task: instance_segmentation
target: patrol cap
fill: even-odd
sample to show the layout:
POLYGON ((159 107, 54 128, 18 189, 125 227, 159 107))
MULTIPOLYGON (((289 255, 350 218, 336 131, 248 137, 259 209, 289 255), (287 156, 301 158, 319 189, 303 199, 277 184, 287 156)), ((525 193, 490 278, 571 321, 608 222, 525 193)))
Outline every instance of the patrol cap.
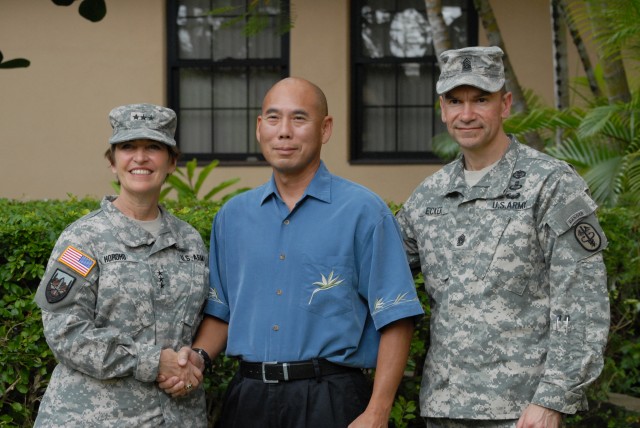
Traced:
POLYGON ((157 141, 165 144, 169 146, 176 146, 176 142, 174 138, 177 122, 175 111, 165 107, 149 104, 131 104, 114 108, 109 115, 110 122, 113 129, 113 133, 109 141, 110 144, 115 144, 127 141, 142 139, 147 139, 157 141))
POLYGON ((499 47, 492 46, 490 47, 470 47, 454 50, 448 50, 440 54, 442 69, 436 88, 437 93, 441 95, 459 86, 470 85, 490 93, 498 92, 504 85, 505 81, 504 68, 502 60, 503 52, 499 47))

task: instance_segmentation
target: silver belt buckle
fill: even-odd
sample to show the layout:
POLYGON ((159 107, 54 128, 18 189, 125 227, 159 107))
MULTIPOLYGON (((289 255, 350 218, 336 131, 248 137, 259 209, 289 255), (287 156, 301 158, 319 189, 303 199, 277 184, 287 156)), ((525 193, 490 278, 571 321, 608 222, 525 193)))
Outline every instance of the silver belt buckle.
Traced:
MULTIPOLYGON (((279 383, 279 380, 275 379, 276 380, 271 380, 266 378, 266 374, 265 367, 268 365, 273 365, 278 364, 277 360, 272 362, 262 362, 262 377, 263 383, 279 383)), ((282 363, 283 371, 284 381, 288 381, 289 380, 288 371, 288 363, 282 363)))

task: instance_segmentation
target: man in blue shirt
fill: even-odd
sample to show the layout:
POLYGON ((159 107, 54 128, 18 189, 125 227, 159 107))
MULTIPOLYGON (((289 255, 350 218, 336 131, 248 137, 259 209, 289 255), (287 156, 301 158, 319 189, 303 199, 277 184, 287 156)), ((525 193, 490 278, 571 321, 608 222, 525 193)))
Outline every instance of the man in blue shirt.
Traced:
MULTIPOLYGON (((240 370, 229 386, 221 418, 221 426, 320 427, 354 427, 387 426, 395 393, 403 375, 415 322, 423 313, 406 259, 397 223, 385 203, 368 189, 329 173, 320 156, 321 148, 331 137, 333 120, 328 114, 326 98, 316 85, 300 78, 287 78, 274 85, 265 96, 256 132, 263 153, 273 170, 272 179, 264 185, 233 198, 216 214, 211 235, 210 292, 205 309, 205 317, 193 346, 205 361, 226 349, 226 355, 241 358, 240 370), (373 387, 361 369, 374 367, 376 371, 373 387)), ((178 384, 167 390, 180 396, 183 385, 178 384)))

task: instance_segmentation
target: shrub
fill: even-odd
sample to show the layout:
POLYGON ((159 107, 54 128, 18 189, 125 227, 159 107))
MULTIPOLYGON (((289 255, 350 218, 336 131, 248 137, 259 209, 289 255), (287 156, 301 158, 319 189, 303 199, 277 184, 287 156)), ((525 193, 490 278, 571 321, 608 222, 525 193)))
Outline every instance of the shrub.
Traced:
MULTIPOLYGON (((33 302, 33 297, 56 239, 66 226, 83 215, 99 207, 97 199, 72 199, 65 201, 42 201, 22 202, 0 199, 0 272, 0 348, 0 426, 29 427, 33 425, 40 399, 46 387, 51 372, 56 363, 43 337, 40 312, 33 302)), ((637 396, 640 391, 640 348, 638 344, 640 279, 640 208, 607 208, 600 212, 600 218, 610 243, 605 253, 611 301, 612 325, 606 356, 605 370, 596 383, 589 388, 590 412, 567 418, 567 427, 599 426, 594 421, 606 420, 609 427, 640 426, 640 416, 603 403, 607 393, 611 391, 637 396)), ((391 418, 397 428, 425 426, 419 415, 418 395, 423 364, 429 339, 429 308, 422 277, 418 275, 415 280, 419 295, 427 314, 414 333, 405 377, 400 387, 391 418)), ((212 219, 222 202, 196 200, 179 202, 167 199, 163 204, 168 210, 195 227, 208 245, 212 219)), ((214 361, 215 367, 205 382, 210 423, 217 418, 224 392, 237 366, 235 360, 220 356, 214 361)), ((390 203, 395 210, 397 205, 390 203)))
MULTIPOLYGON (((98 199, 72 199, 65 201, 40 201, 22 202, 0 199, 0 240, 3 244, 0 248, 0 363, 0 426, 29 427, 33 425, 40 400, 56 362, 44 339, 40 311, 33 301, 35 291, 43 274, 50 254, 59 235, 66 226, 99 206, 98 199)), ((208 245, 212 218, 220 207, 220 202, 193 201, 187 206, 167 199, 163 205, 178 217, 194 225, 208 245)), ((219 402, 225 380, 210 380, 209 393, 219 402)), ((225 367, 233 363, 221 360, 220 366, 225 367)), ((228 371, 222 371, 221 376, 229 377, 228 371)))

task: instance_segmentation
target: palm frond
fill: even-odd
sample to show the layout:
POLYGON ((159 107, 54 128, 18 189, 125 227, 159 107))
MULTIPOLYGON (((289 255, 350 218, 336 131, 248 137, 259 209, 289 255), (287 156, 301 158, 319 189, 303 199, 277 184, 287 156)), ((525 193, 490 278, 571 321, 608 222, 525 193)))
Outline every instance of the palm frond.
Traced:
POLYGON ((623 168, 624 156, 617 156, 602 161, 592 166, 583 176, 589 187, 595 201, 602 205, 606 205, 610 206, 615 205, 618 196, 621 192, 621 175, 620 173, 623 168))
POLYGON ((640 152, 636 151, 636 152, 628 156, 627 176, 627 185, 630 192, 640 194, 640 152))

